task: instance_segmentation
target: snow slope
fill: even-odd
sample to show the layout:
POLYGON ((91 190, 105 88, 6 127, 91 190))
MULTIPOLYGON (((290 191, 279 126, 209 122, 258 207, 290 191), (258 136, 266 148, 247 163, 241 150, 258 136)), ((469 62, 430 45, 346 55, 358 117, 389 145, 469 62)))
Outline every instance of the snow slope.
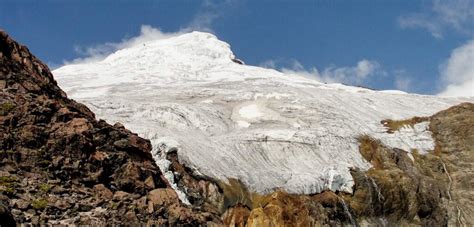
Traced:
MULTIPOLYGON (((60 85, 71 97, 88 105, 98 116, 112 123, 120 121, 128 128, 151 140, 154 148, 154 155, 160 167, 166 172, 168 160, 163 160, 163 151, 178 150, 180 160, 200 174, 222 180, 238 178, 253 191, 264 193, 280 188, 292 193, 315 193, 325 190, 352 192, 353 181, 349 171, 350 166, 365 169, 371 166, 359 155, 357 137, 366 134, 379 139, 388 146, 396 147, 409 151, 413 148, 426 152, 434 147, 433 141, 425 123, 418 124, 413 128, 405 128, 393 134, 388 134, 380 121, 384 119, 403 119, 415 116, 427 116, 463 101, 474 101, 472 98, 447 98, 410 94, 394 91, 376 91, 337 84, 325 84, 295 75, 287 75, 274 70, 238 64, 232 61, 234 56, 228 44, 218 40, 214 35, 198 32, 193 32, 179 36, 145 43, 112 54, 100 62, 64 66, 53 72, 60 85)), ((172 173, 168 171, 167 176, 172 179, 172 173)))

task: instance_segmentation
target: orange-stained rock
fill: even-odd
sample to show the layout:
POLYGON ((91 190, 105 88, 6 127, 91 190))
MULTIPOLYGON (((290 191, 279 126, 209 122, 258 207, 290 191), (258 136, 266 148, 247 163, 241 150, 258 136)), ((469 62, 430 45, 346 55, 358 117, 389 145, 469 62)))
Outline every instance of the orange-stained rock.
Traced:
POLYGON ((222 218, 225 225, 240 227, 244 227, 246 225, 248 217, 250 216, 250 211, 248 207, 242 205, 242 204, 238 204, 235 206, 230 208, 224 213, 222 218))

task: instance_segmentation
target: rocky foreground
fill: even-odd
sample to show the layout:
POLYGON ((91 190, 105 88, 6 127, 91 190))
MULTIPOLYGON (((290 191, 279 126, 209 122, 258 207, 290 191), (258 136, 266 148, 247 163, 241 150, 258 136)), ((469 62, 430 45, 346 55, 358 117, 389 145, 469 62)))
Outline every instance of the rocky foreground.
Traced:
POLYGON ((4 32, 0 32, 0 190, 2 225, 14 223, 50 224, 116 224, 123 223, 194 224, 221 223, 217 213, 210 213, 181 205, 174 191, 170 189, 150 153, 151 147, 150 142, 129 131, 119 124, 110 125, 103 121, 97 121, 94 114, 85 106, 67 98, 66 94, 58 87, 48 68, 29 52, 27 48, 15 42, 4 32))
POLYGON ((152 158, 150 142, 137 136, 118 123, 112 126, 101 120, 97 121, 94 114, 87 107, 68 98, 58 86, 48 68, 29 52, 27 48, 15 42, 4 31, 0 33, 0 226, 20 224, 87 224, 91 225, 120 224, 271 226, 320 226, 360 225, 397 226, 401 225, 444 226, 474 226, 474 219, 470 214, 474 213, 474 178, 473 174, 474 150, 474 103, 463 103, 426 118, 408 119, 404 121, 387 121, 388 131, 395 132, 404 126, 409 127, 415 123, 429 122, 429 128, 436 142, 435 150, 423 155, 414 150, 410 154, 405 151, 387 147, 377 140, 362 134, 359 139, 359 152, 373 167, 367 171, 353 169, 351 173, 355 183, 352 193, 326 191, 312 195, 293 195, 280 190, 267 195, 252 193, 238 180, 229 179, 229 183, 193 175, 191 170, 179 162, 176 151, 167 153, 166 158, 171 162, 170 171, 175 173, 175 182, 182 188, 186 188, 190 205, 182 204, 152 158))

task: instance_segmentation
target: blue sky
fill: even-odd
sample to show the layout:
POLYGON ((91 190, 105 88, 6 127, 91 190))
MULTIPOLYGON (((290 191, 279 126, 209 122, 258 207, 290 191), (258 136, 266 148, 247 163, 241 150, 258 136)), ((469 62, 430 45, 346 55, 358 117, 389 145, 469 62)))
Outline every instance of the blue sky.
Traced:
POLYGON ((348 84, 365 86, 377 89, 397 89, 424 94, 459 93, 471 95, 474 88, 474 52, 474 0, 433 1, 429 0, 387 0, 383 1, 361 0, 344 1, 340 0, 273 0, 225 0, 221 1, 203 0, 190 0, 102 1, 74 0, 64 1, 2 0, 0 4, 0 27, 8 32, 16 39, 30 48, 35 54, 54 68, 79 57, 87 57, 87 48, 113 42, 117 43, 140 35, 141 25, 148 25, 165 33, 201 30, 212 32, 231 45, 234 53, 248 64, 275 68, 279 70, 297 72, 328 82, 340 82, 348 84))

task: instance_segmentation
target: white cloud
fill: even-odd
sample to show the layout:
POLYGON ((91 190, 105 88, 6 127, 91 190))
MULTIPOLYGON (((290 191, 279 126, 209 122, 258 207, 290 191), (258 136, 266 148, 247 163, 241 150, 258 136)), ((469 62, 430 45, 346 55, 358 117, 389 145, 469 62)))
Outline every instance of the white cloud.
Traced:
MULTIPOLYGON (((326 68, 322 71, 320 71, 315 67, 307 69, 299 62, 295 60, 292 61, 291 67, 287 68, 280 68, 280 71, 284 72, 284 73, 301 75, 306 77, 313 78, 319 81, 327 83, 341 83, 355 85, 359 85, 367 80, 371 76, 372 76, 380 69, 380 65, 378 62, 365 59, 363 59, 354 66, 341 67, 331 66, 326 68)), ((272 61, 266 61, 266 63, 264 62, 267 66, 273 66, 276 64, 272 61)))
MULTIPOLYGON (((440 0, 433 0, 428 7, 423 9, 419 12, 402 16, 398 18, 399 25, 403 28, 420 28, 428 30, 435 38, 441 38, 449 31, 453 31, 461 33, 471 37, 474 36, 474 0, 452 0, 448 1, 440 0)), ((440 83, 443 89, 438 95, 447 96, 474 96, 474 39, 464 45, 453 50, 449 59, 444 64, 440 66, 440 83)), ((405 82, 403 76, 395 80, 395 85, 403 87, 405 82)))
POLYGON ((394 85, 397 90, 406 91, 407 91, 411 90, 412 84, 412 79, 396 72, 395 74, 395 78, 394 85))
POLYGON ((72 64, 78 64, 98 61, 103 59, 110 54, 118 50, 135 46, 143 43, 148 41, 164 39, 182 34, 182 31, 169 33, 163 32, 158 28, 154 28, 148 25, 142 25, 140 29, 140 33, 138 36, 127 39, 123 39, 119 42, 109 42, 93 46, 87 47, 75 46, 74 51, 85 57, 77 58, 71 61, 65 61, 63 65, 72 64))
POLYGON ((453 50, 450 57, 445 64, 441 66, 441 81, 445 86, 444 90, 438 95, 447 96, 474 96, 474 39, 464 45, 453 50))
POLYGON ((259 64, 260 67, 267 68, 275 69, 276 67, 276 61, 272 60, 267 60, 259 64))
POLYGON ((183 30, 196 30, 212 32, 214 31, 211 28, 212 24, 215 19, 219 17, 219 11, 215 9, 217 9, 218 8, 216 3, 210 0, 205 0, 202 5, 201 8, 186 28, 182 29, 183 30))
POLYGON ((433 0, 431 6, 431 7, 424 9, 420 12, 410 14, 399 17, 398 20, 399 25, 403 28, 422 28, 428 30, 435 38, 442 38, 447 29, 453 29, 459 32, 470 34, 473 34, 474 18, 474 0, 452 0, 448 1, 440 0, 433 0))
POLYGON ((214 33, 212 26, 213 22, 217 19, 228 15, 230 10, 236 7, 238 2, 237 0, 204 0, 199 10, 190 23, 184 28, 180 30, 185 31, 191 31, 196 30, 209 32, 214 33))
POLYGON ((176 32, 162 32, 159 28, 155 28, 149 25, 142 25, 140 29, 140 34, 135 37, 122 39, 120 42, 109 42, 102 44, 91 46, 75 46, 74 51, 82 56, 71 61, 64 61, 62 65, 84 63, 100 61, 112 53, 120 49, 127 48, 149 41, 164 39, 193 31, 202 31, 214 33, 211 27, 215 20, 229 14, 229 11, 236 7, 238 2, 237 0, 225 0, 221 1, 213 0, 204 0, 198 12, 187 26, 180 29, 176 32))

